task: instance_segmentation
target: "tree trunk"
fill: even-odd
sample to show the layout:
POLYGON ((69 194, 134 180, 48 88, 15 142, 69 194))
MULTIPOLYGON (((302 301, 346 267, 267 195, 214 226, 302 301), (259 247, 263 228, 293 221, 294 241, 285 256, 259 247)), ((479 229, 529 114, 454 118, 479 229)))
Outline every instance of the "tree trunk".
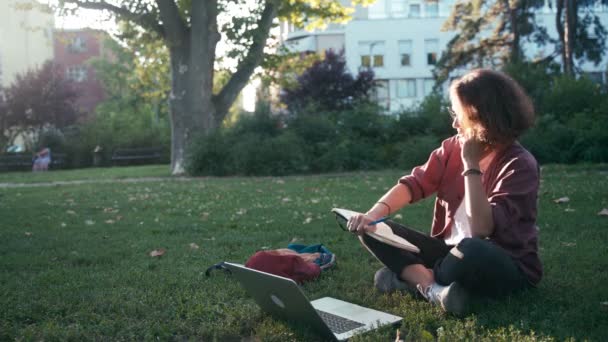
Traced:
POLYGON ((200 68, 200 61, 192 59, 188 51, 183 50, 171 51, 172 91, 169 100, 169 106, 171 118, 171 131, 172 135, 171 154, 171 174, 176 175, 181 175, 185 173, 185 165, 188 147, 193 137, 199 134, 210 134, 217 126, 213 119, 215 118, 215 109, 210 96, 212 90, 200 79, 201 72, 192 72, 200 68))
POLYGON ((514 63, 519 61, 521 56, 520 43, 520 35, 518 19, 518 11, 523 12, 525 11, 520 9, 520 7, 524 7, 525 3, 517 0, 513 2, 509 1, 505 1, 509 15, 510 27, 511 25, 512 38, 510 56, 510 61, 508 62, 514 63))
POLYGON ((185 174, 185 164, 189 146, 195 136, 201 134, 206 135, 218 128, 225 113, 218 113, 217 106, 213 100, 213 85, 215 54, 216 45, 220 38, 217 28, 217 19, 218 11, 216 1, 210 0, 192 2, 192 8, 191 29, 184 26, 174 6, 167 8, 165 14, 168 19, 174 18, 172 24, 167 23, 168 30, 167 43, 171 56, 172 90, 169 102, 170 107, 172 134, 171 161, 171 174, 176 175, 185 174))
POLYGON ((576 28, 576 21, 577 15, 575 3, 575 0, 566 0, 565 25, 565 35, 566 40, 564 45, 566 49, 566 73, 571 76, 575 75, 574 74, 574 65, 573 56, 574 44, 576 28))
POLYGON ((561 54, 564 74, 572 76, 574 74, 573 51, 575 28, 576 19, 577 15, 576 11, 576 7, 573 0, 557 0, 556 26, 561 44, 561 54))

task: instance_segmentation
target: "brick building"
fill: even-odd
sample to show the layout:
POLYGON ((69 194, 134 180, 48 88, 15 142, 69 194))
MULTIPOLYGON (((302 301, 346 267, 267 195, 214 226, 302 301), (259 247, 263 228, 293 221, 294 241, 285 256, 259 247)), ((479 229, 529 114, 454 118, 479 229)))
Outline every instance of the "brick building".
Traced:
POLYGON ((70 30, 56 30, 54 34, 54 61, 64 69, 66 77, 77 82, 80 95, 77 101, 77 105, 80 111, 84 114, 83 119, 90 118, 97 104, 105 99, 104 91, 96 76, 94 68, 90 65, 89 61, 93 58, 111 58, 111 51, 104 48, 105 42, 111 38, 105 31, 90 29, 74 29, 70 30))

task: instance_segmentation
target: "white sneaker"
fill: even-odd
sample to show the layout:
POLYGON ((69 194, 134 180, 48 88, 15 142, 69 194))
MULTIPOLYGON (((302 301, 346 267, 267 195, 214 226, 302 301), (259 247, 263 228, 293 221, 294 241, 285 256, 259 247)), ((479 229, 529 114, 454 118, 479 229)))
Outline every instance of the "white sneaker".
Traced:
POLYGON ((466 290, 457 282, 454 282, 447 286, 442 286, 436 283, 431 284, 424 289, 420 284, 417 285, 418 291, 431 303, 439 306, 446 312, 448 312, 458 316, 462 316, 466 314, 469 302, 469 296, 466 290))
POLYGON ((415 296, 417 295, 417 291, 414 287, 409 285, 405 282, 399 279, 396 273, 393 272, 385 266, 375 273, 374 280, 374 284, 377 290, 381 293, 388 293, 398 291, 402 291, 407 292, 415 296))

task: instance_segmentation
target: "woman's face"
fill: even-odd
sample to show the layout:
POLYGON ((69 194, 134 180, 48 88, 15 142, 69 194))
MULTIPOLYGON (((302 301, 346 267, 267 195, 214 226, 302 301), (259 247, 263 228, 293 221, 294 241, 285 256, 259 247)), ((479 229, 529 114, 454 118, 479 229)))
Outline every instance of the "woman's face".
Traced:
POLYGON ((452 119, 452 127, 456 130, 459 135, 463 135, 463 127, 461 126, 462 118, 464 114, 461 103, 459 101, 457 96, 452 96, 451 106, 450 110, 450 114, 452 119))

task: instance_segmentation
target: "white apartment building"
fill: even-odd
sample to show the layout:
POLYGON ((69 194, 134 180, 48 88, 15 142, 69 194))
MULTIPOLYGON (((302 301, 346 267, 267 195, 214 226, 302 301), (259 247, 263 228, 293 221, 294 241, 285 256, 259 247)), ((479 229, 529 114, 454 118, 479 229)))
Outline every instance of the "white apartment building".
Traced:
POLYGON ((25 72, 29 69, 41 66, 45 61, 53 59, 53 37, 54 15, 50 8, 34 0, 0 0, 0 86, 7 87, 12 83, 16 75, 25 72))
MULTIPOLYGON (((438 59, 450 40, 456 34, 452 31, 442 32, 441 27, 451 12, 455 0, 378 0, 368 8, 357 6, 352 20, 344 25, 331 24, 324 30, 318 30, 311 32, 295 28, 286 22, 281 25, 281 35, 286 47, 292 51, 321 53, 327 49, 344 50, 347 65, 352 74, 356 74, 361 67, 371 67, 378 81, 377 100, 389 112, 395 112, 417 104, 430 93, 434 85, 432 71, 438 59)), ((545 23, 548 33, 553 37, 557 37, 554 9, 549 7, 549 0, 545 0, 545 7, 537 12, 537 22, 545 23)), ((606 82, 606 72, 608 68, 608 56, 604 56, 603 62, 597 67, 588 62, 580 67, 595 78, 606 82)), ((528 56, 549 55, 553 47, 542 48, 528 44, 523 47, 528 56)), ((608 7, 598 2, 594 9, 600 15, 603 25, 608 29, 608 7)), ((349 5, 350 1, 342 0, 342 4, 349 5)))

